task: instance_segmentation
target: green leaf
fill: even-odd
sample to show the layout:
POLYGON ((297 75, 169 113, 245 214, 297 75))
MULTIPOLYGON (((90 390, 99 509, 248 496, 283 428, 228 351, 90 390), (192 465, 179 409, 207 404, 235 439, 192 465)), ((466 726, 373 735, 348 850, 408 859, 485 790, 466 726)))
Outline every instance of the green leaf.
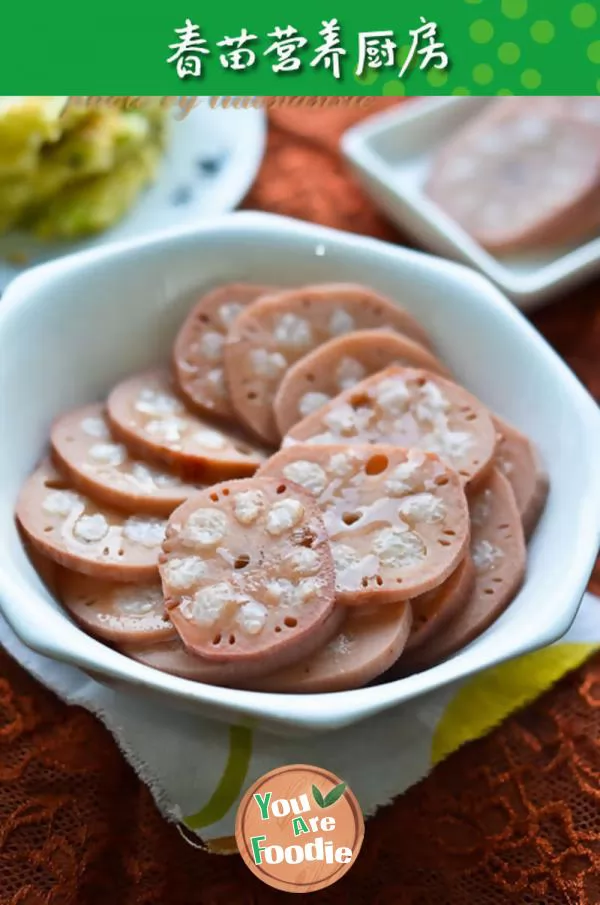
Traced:
POLYGON ((312 794, 315 801, 319 807, 324 808, 326 805, 322 794, 318 788, 313 783, 312 788, 312 794))
POLYGON ((329 793, 325 796, 324 803, 322 806, 326 808, 331 806, 341 798, 344 793, 347 784, 344 782, 339 783, 339 784, 329 791, 329 793))

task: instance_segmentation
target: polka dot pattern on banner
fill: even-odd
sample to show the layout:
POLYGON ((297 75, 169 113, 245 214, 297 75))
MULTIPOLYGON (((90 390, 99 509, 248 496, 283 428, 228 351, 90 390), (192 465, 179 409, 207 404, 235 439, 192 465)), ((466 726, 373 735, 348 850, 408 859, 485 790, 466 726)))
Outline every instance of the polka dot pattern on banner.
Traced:
POLYGON ((354 74, 354 80, 360 84, 366 86, 371 86, 377 81, 378 75, 377 71, 372 69, 367 69, 359 75, 354 74))
POLYGON ((484 63, 475 66, 472 73, 474 82, 478 85, 485 86, 490 84, 494 78, 494 71, 489 64, 484 63))
POLYGON ((383 86, 383 90, 382 92, 384 96, 405 96, 405 89, 403 83, 398 80, 392 80, 387 82, 383 86))
POLYGON ((517 44, 510 42, 504 42, 498 49, 498 57, 501 62, 506 65, 511 65, 517 63, 521 56, 521 51, 517 44))
POLYGON ((570 1, 563 11, 553 4, 545 4, 544 10, 532 0, 500 0, 499 9, 487 10, 489 18, 481 17, 482 9, 474 0, 463 0, 465 12, 470 20, 466 29, 473 53, 476 46, 486 48, 483 60, 464 71, 455 73, 458 86, 452 86, 452 72, 448 81, 448 92, 458 96, 470 94, 505 96, 527 93, 560 93, 564 88, 557 84, 557 67, 550 54, 556 51, 556 41, 564 41, 569 54, 577 54, 582 75, 577 73, 579 80, 587 68, 589 72, 589 86, 577 93, 586 94, 600 93, 600 84, 595 67, 600 65, 600 41, 592 31, 586 43, 585 30, 594 28, 599 19, 597 5, 588 0, 570 1), (496 59, 500 65, 494 65, 496 59))
POLYGON ((526 69, 521 76, 521 83, 523 87, 529 90, 535 90, 540 87, 542 80, 540 73, 534 69, 526 69))
POLYGON ((549 20, 537 20, 531 27, 530 31, 532 39, 537 43, 542 44, 547 44, 551 43, 555 35, 555 27, 549 20))
POLYGON ((527 14, 528 4, 527 0, 501 0, 501 13, 507 18, 516 20, 521 18, 527 14))
MULTIPOLYGON (((409 56, 411 48, 410 45, 403 45, 396 51, 396 61, 400 72, 409 56)), ((414 54, 407 68, 407 72, 412 72, 418 65, 418 59, 414 54)))
POLYGON ((593 27, 596 22, 598 17, 596 8, 592 3, 584 2, 575 4, 571 11, 571 21, 576 28, 585 29, 593 27))
POLYGON ((434 69, 427 73, 427 80, 432 87, 441 88, 446 84, 448 80, 448 76, 445 71, 441 70, 434 69))
POLYGON ((411 52, 407 34, 396 28, 397 48, 394 55, 398 70, 392 65, 368 70, 355 80, 375 93, 391 97, 414 96, 441 93, 453 96, 501 96, 570 93, 584 95, 600 94, 600 32, 600 7, 592 0, 566 0, 565 4, 541 3, 536 0, 501 0, 497 3, 484 5, 483 0, 460 0, 453 22, 445 22, 441 15, 432 19, 437 26, 436 38, 444 43, 449 62, 446 69, 436 69, 432 64, 421 70, 424 57, 415 53, 399 84, 397 78, 411 52), (566 88, 557 61, 559 42, 561 54, 573 61, 566 88), (461 43, 465 52, 460 53, 461 43))
POLYGON ((494 36, 494 26, 488 21, 483 19, 479 19, 472 23, 469 30, 469 34, 472 41, 479 44, 486 44, 490 42, 494 36))

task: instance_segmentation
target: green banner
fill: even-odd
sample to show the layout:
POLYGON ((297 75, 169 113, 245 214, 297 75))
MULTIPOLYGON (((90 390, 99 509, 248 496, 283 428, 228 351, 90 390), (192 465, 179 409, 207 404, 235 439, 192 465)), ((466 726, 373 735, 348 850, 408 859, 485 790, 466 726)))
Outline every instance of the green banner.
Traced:
POLYGON ((337 95, 520 94, 587 95, 600 93, 600 23, 597 0, 427 0, 417 3, 380 2, 351 6, 341 0, 309 0, 294 6, 263 0, 258 4, 235 2, 216 6, 191 0, 152 4, 114 0, 92 5, 66 0, 58 4, 33 0, 25 7, 6 3, 0 17, 0 72, 6 93, 32 94, 123 95, 130 93, 172 96, 337 95))

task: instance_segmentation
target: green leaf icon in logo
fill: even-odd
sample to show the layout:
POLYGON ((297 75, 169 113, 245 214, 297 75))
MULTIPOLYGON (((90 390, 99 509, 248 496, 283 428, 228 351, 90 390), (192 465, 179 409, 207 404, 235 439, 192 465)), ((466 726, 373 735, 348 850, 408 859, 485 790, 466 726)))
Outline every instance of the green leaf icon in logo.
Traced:
POLYGON ((328 808, 337 802, 344 793, 347 784, 342 782, 330 790, 328 794, 324 797, 318 788, 313 783, 312 790, 312 794, 315 801, 321 808, 328 808))
POLYGON ((315 801, 319 807, 324 808, 325 806, 325 802, 323 797, 319 789, 313 783, 312 788, 312 794, 315 801))
POLYGON ((323 806, 326 808, 331 806, 340 799, 344 792, 346 788, 346 782, 341 782, 336 786, 332 789, 329 792, 325 797, 323 806))

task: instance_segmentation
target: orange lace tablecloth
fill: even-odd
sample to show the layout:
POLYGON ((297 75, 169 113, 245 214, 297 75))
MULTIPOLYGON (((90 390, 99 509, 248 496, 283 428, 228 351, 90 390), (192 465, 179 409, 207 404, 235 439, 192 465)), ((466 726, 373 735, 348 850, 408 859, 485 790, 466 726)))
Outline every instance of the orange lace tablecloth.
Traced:
MULTIPOLYGON (((486 738, 463 747, 412 790, 369 822, 364 846, 355 868, 336 886, 311 896, 311 902, 401 905, 600 905, 600 658, 596 658, 486 738)), ((125 762, 109 734, 87 711, 63 705, 0 651, 0 905, 228 905, 290 901, 288 896, 261 885, 237 857, 225 858, 193 850, 158 814, 150 795, 125 762)), ((407 240, 379 215, 350 178, 336 151, 339 134, 361 115, 357 110, 274 110, 266 160, 246 206, 270 210, 399 242, 407 240)), ((573 293, 534 318, 536 324, 596 396, 600 397, 600 283, 573 293)), ((598 567, 590 588, 600 593, 600 571, 598 567)))

